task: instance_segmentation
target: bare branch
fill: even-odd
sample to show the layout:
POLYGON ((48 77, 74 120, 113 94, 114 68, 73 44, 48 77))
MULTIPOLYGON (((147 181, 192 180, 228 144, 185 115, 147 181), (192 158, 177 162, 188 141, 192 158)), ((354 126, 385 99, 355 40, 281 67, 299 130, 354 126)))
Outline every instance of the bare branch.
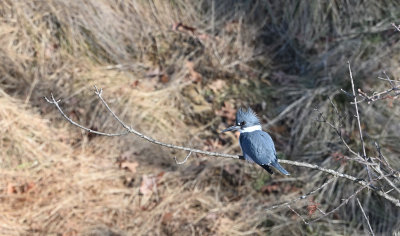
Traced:
POLYGON ((179 150, 188 151, 192 151, 192 152, 206 155, 230 158, 239 159, 239 155, 233 155, 213 152, 205 151, 197 149, 193 149, 186 147, 165 143, 159 141, 145 135, 135 130, 126 124, 116 116, 102 97, 102 90, 95 90, 96 93, 108 110, 113 116, 126 130, 126 132, 115 134, 96 131, 83 126, 75 122, 64 113, 59 104, 60 99, 57 102, 51 94, 52 99, 50 100, 45 97, 46 101, 50 103, 55 105, 64 118, 72 124, 88 132, 97 134, 105 136, 119 136, 126 135, 132 133, 143 139, 155 144, 166 147, 179 150))
POLYGON ((356 199, 361 210, 363 214, 364 218, 365 218, 369 228, 369 230, 371 234, 372 235, 374 236, 375 235, 373 231, 368 218, 365 213, 363 208, 358 198, 358 196, 356 199))
MULTIPOLYGON (((205 151, 197 149, 165 143, 154 139, 139 132, 124 123, 111 109, 103 98, 102 95, 102 90, 95 88, 95 92, 107 109, 120 124, 126 129, 126 133, 114 134, 110 134, 92 130, 77 123, 73 121, 64 113, 59 104, 59 101, 56 101, 52 95, 52 99, 50 100, 46 98, 46 101, 50 103, 55 105, 64 118, 74 125, 80 128, 89 132, 107 136, 118 136, 125 135, 131 133, 149 142, 165 147, 173 149, 186 151, 210 156, 230 158, 236 159, 240 159, 240 155, 235 155, 213 152, 205 151)), ((277 160, 281 163, 316 170, 330 174, 336 177, 344 178, 357 183, 363 187, 375 191, 379 195, 387 200, 391 202, 398 207, 400 207, 400 200, 395 198, 381 190, 374 188, 366 181, 347 174, 341 173, 331 169, 327 169, 314 164, 309 164, 309 163, 286 160, 277 160)))
MULTIPOLYGON (((335 125, 329 122, 322 112, 317 109, 318 108, 314 109, 319 113, 319 119, 318 121, 328 124, 338 135, 342 143, 345 145, 349 152, 353 154, 356 158, 350 160, 356 161, 364 165, 368 166, 372 166, 372 167, 376 172, 380 174, 380 178, 378 179, 385 179, 387 183, 391 186, 392 186, 392 190, 396 190, 398 193, 398 187, 396 187, 394 183, 388 178, 388 175, 384 175, 384 173, 382 172, 378 163, 371 162, 365 161, 364 160, 359 153, 356 153, 347 143, 344 139, 339 128, 335 125)), ((389 165, 386 159, 381 153, 379 145, 375 142, 376 147, 378 151, 380 157, 379 161, 384 164, 384 166, 388 168, 390 171, 389 175, 398 174, 398 172, 392 169, 389 165)), ((333 106, 335 110, 335 112, 339 112, 335 109, 337 107, 333 104, 333 106)), ((380 191, 382 193, 388 194, 388 192, 380 191)), ((371 186, 374 190, 376 188, 372 186, 371 186)), ((374 159, 370 158, 371 161, 374 159)))

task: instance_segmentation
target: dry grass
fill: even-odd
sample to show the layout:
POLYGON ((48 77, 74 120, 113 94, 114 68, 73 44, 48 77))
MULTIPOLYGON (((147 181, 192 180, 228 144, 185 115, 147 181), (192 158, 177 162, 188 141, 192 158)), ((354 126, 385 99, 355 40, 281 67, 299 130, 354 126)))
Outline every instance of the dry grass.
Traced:
MULTIPOLYGON (((326 98, 337 94, 337 88, 348 89, 346 61, 352 62, 359 85, 379 90, 374 81, 360 78, 370 78, 383 68, 388 71, 398 63, 399 35, 390 29, 390 23, 399 17, 395 1, 366 1, 363 7, 343 1, 324 3, 320 1, 288 1, 283 4, 254 1, 64 1, 58 0, 34 1, 6 0, 0 3, 0 155, 0 234, 9 235, 157 235, 183 234, 236 235, 260 234, 283 235, 326 234, 360 234, 366 230, 362 223, 364 218, 355 202, 351 202, 334 215, 312 225, 304 226, 300 218, 287 208, 266 212, 266 208, 274 203, 294 198, 324 183, 328 177, 323 174, 291 169, 294 178, 270 177, 247 163, 203 157, 191 158, 186 165, 176 166, 172 157, 185 155, 152 146, 134 138, 107 138, 88 135, 70 126, 42 98, 52 92, 63 101, 62 106, 71 118, 93 129, 118 131, 118 125, 93 96, 92 85, 104 88, 104 96, 123 119, 139 130, 156 138, 173 143, 184 143, 197 148, 239 152, 235 136, 218 136, 216 131, 231 122, 229 116, 217 117, 220 107, 251 105, 258 111, 264 122, 279 117, 270 129, 284 157, 312 162, 362 176, 364 171, 352 163, 341 165, 330 154, 345 151, 329 128, 315 123, 311 111, 316 105, 328 114, 333 114, 326 98), (171 26, 179 22, 195 28, 195 32, 171 26), (120 167, 129 164, 139 165, 129 170, 120 167)), ((399 116, 398 101, 387 105, 361 106, 367 142, 378 139, 392 165, 399 168, 398 127, 399 116)), ((364 192, 359 197, 374 230, 383 234, 398 230, 399 211, 370 193, 364 192)), ((325 210, 332 209, 355 189, 346 181, 336 180, 313 199, 325 210)), ((357 145, 354 119, 345 97, 339 95, 334 98, 342 112, 347 115, 343 128, 352 145, 357 145)), ((307 217, 310 200, 304 200, 294 206, 298 212, 307 217)))

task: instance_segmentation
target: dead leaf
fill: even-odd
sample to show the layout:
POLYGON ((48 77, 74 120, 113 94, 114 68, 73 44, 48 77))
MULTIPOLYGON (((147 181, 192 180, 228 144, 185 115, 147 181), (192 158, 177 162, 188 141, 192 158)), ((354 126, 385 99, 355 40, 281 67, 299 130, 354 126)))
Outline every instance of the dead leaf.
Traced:
POLYGON ((225 165, 223 166, 223 170, 227 172, 228 174, 233 176, 234 175, 238 174, 241 170, 239 166, 237 165, 231 164, 233 165, 225 165))
POLYGON ((207 139, 205 142, 206 147, 204 148, 208 151, 214 151, 220 149, 222 146, 221 140, 217 139, 207 139))
POLYGON ((136 88, 139 84, 139 80, 136 80, 130 84, 131 89, 132 88, 136 88))
POLYGON ((7 194, 10 195, 15 194, 19 194, 26 193, 30 191, 35 188, 35 183, 33 182, 29 182, 22 184, 18 185, 10 183, 8 183, 7 188, 7 194))
POLYGON ((211 38, 210 35, 206 34, 200 34, 197 36, 200 40, 205 41, 209 40, 211 38))
POLYGON ((195 71, 194 67, 194 63, 191 61, 187 61, 186 64, 186 66, 189 71, 190 76, 190 80, 193 81, 197 83, 201 82, 202 80, 203 79, 201 74, 196 71, 195 71))
POLYGON ((15 186, 11 183, 8 183, 7 188, 7 194, 10 195, 17 193, 15 186))
POLYGON ((46 44, 45 48, 44 53, 45 58, 48 59, 52 58, 59 46, 57 44, 53 44, 50 43, 46 44))
POLYGON ((121 162, 121 168, 126 169, 132 172, 132 173, 136 173, 136 168, 137 168, 139 164, 136 162, 121 162))
POLYGON ((216 115, 218 115, 227 119, 228 122, 231 123, 236 120, 236 111, 231 103, 225 100, 224 105, 220 110, 216 110, 216 115))
POLYGON ((151 195, 155 189, 156 182, 156 178, 152 176, 147 175, 143 175, 142 180, 142 181, 139 191, 140 189, 140 193, 144 195, 151 195))
POLYGON ((168 222, 172 221, 173 217, 173 213, 172 212, 168 212, 164 214, 162 218, 162 222, 163 224, 167 224, 168 222))
POLYGON ((281 134, 286 132, 288 129, 289 128, 285 125, 276 125, 271 127, 270 128, 270 129, 272 132, 281 134))
POLYGON ((196 28, 185 25, 180 22, 176 22, 178 23, 173 24, 172 29, 176 31, 189 33, 189 32, 193 34, 195 33, 196 29, 196 28))
POLYGON ((170 79, 168 75, 164 73, 164 74, 161 75, 160 80, 163 84, 168 83, 170 79))
POLYGON ((29 183, 25 183, 23 186, 23 191, 22 191, 23 193, 28 192, 35 188, 35 183, 33 182, 27 182, 29 183))
POLYGON ((221 79, 219 79, 214 81, 209 85, 209 86, 212 91, 216 94, 217 94, 226 87, 226 81, 221 79))
POLYGON ((147 72, 146 77, 151 78, 157 77, 162 75, 164 73, 162 72, 161 72, 160 68, 157 68, 151 71, 147 72))
POLYGON ((165 172, 163 171, 162 171, 158 174, 157 175, 157 182, 164 176, 165 172))
POLYGON ((152 77, 154 78, 150 78, 143 83, 139 83, 137 88, 143 91, 148 92, 155 91, 159 83, 159 81, 158 77, 152 77))
POLYGON ((225 32, 228 33, 237 33, 239 29, 240 25, 238 21, 236 20, 228 22, 227 22, 224 27, 225 32))
POLYGON ((268 194, 273 193, 278 193, 280 191, 280 187, 276 184, 271 184, 273 185, 268 185, 264 186, 261 188, 261 192, 264 192, 268 194))
POLYGON ((346 163, 346 159, 344 155, 342 153, 338 152, 335 152, 330 155, 337 161, 340 161, 341 164, 345 164, 346 163))
POLYGON ((311 216, 315 213, 318 208, 320 204, 315 202, 312 198, 310 201, 310 203, 307 207, 309 217, 310 216, 311 216))

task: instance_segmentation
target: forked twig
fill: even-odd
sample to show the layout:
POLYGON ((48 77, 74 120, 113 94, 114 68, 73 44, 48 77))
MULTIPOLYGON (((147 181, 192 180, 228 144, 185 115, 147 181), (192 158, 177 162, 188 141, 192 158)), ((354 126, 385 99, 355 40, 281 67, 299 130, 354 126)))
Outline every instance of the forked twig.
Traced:
POLYGON ((306 198, 309 196, 310 196, 324 188, 329 184, 338 178, 336 177, 330 179, 323 184, 317 188, 299 197, 293 199, 289 201, 272 206, 266 209, 267 210, 272 210, 283 206, 287 206, 298 201, 306 198))
POLYGON ((61 100, 62 99, 56 100, 55 99, 52 93, 51 94, 51 100, 50 100, 46 97, 44 97, 47 102, 55 105, 64 118, 72 124, 90 133, 92 133, 100 135, 112 137, 115 136, 121 136, 129 134, 129 131, 126 131, 122 133, 106 133, 97 131, 83 126, 77 123, 67 116, 63 111, 59 105, 59 103, 61 100))

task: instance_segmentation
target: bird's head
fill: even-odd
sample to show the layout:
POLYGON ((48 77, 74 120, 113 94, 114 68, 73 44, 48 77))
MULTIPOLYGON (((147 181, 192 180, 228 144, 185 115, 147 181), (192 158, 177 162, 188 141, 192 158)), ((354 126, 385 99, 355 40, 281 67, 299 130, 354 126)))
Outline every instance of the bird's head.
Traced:
POLYGON ((256 130, 261 129, 260 122, 255 112, 250 108, 246 110, 242 108, 239 108, 236 114, 236 121, 235 125, 228 128, 220 132, 234 131, 238 130, 242 132, 246 130, 252 129, 252 127, 256 127, 256 130))

